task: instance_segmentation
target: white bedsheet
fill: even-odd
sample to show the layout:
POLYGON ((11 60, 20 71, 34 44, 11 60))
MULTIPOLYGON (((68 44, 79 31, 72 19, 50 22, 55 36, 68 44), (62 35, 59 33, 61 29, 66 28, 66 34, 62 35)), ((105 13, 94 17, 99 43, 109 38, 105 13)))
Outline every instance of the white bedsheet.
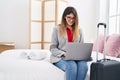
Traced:
MULTIPOLYGON (((10 50, 6 51, 1 54, 0 55, 0 80, 65 80, 65 73, 61 70, 59 69, 49 62, 50 54, 51 54, 50 51, 46 50, 28 50, 24 49, 26 50, 10 50), (21 53, 23 53, 24 52, 28 54, 31 52, 39 53, 44 52, 46 55, 45 59, 39 60, 40 59, 36 60, 37 59, 33 60, 32 58, 32 60, 25 57, 25 58, 20 57, 21 53)), ((92 52, 92 55, 93 61, 88 62, 88 68, 89 68, 87 73, 86 78, 85 80, 89 80, 90 74, 90 67, 91 63, 95 61, 96 59, 96 52, 92 52)), ((120 59, 118 58, 109 57, 111 59, 117 60, 120 61, 120 59)), ((99 59, 101 59, 103 57, 102 54, 99 54, 99 59)), ((106 57, 108 58, 108 56, 106 57)))
MULTIPOLYGON (((21 58, 20 56, 21 52, 25 51, 26 52, 28 53, 31 52, 31 49, 30 51, 28 50, 19 50, 13 51, 15 50, 11 51, 12 50, 5 52, 1 54, 0 55, 0 80, 64 80, 65 78, 64 72, 56 67, 52 64, 49 61, 49 55, 50 55, 49 51, 45 50, 41 50, 46 53, 46 51, 48 55, 47 55, 48 57, 46 59, 42 60, 30 60, 25 58, 21 58)), ((33 53, 34 51, 39 52, 39 50, 35 51, 37 50, 32 50, 33 53)))

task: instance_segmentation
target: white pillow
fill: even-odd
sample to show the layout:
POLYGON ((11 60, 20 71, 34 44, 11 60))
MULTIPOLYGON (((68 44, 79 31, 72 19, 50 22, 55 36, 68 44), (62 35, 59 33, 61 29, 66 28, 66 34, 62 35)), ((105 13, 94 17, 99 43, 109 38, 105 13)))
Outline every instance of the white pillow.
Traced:
POLYGON ((28 59, 28 53, 24 51, 20 53, 20 58, 27 59, 28 59))
POLYGON ((46 58, 47 56, 47 54, 43 52, 30 52, 28 56, 29 59, 36 60, 42 60, 46 58))
POLYGON ((1 56, 4 56, 10 58, 11 58, 15 59, 13 58, 18 59, 27 59, 31 57, 31 59, 40 59, 38 60, 44 59, 48 61, 49 61, 51 53, 49 50, 45 50, 35 49, 16 49, 12 50, 7 50, 1 53, 1 56), (40 53, 41 53, 41 54, 40 55, 40 53), (29 55, 30 55, 30 56, 29 57, 29 55))

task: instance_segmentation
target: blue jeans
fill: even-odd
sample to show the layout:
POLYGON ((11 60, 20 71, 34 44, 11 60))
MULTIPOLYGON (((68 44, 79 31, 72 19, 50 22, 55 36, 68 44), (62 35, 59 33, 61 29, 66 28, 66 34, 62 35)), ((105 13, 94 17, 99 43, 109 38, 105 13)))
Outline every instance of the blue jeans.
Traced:
POLYGON ((69 61, 61 59, 59 62, 54 63, 54 65, 61 69, 65 72, 66 76, 66 80, 85 80, 86 74, 88 70, 87 62, 85 61, 79 61, 67 60, 69 61))

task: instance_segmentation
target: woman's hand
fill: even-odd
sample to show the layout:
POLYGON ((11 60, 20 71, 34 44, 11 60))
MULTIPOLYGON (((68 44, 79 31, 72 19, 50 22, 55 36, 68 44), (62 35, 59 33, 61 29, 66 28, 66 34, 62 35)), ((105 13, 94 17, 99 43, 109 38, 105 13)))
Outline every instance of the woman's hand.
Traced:
POLYGON ((64 55, 61 55, 61 57, 66 57, 66 53, 62 54, 64 55))

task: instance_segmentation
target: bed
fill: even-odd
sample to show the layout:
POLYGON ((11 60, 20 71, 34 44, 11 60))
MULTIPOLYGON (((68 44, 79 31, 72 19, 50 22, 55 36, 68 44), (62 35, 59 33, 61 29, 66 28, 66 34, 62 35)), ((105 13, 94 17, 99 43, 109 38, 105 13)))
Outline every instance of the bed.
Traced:
MULTIPOLYGON (((65 73, 61 70, 52 64, 50 62, 50 54, 51 54, 49 50, 37 50, 21 49, 15 49, 13 50, 9 50, 5 51, 0 54, 0 80, 65 80, 65 73), (42 54, 39 54, 40 53, 42 54)), ((96 60, 96 52, 93 51, 92 54, 93 61, 89 61, 88 64, 89 69, 88 70, 86 77, 86 79, 84 80, 89 80, 90 76, 90 64, 94 61, 96 60)), ((114 59, 120 61, 120 59, 118 58, 111 57, 107 56, 108 57, 111 59, 114 59)), ((100 52, 99 55, 100 58, 98 59, 102 58, 102 54, 100 52)))

